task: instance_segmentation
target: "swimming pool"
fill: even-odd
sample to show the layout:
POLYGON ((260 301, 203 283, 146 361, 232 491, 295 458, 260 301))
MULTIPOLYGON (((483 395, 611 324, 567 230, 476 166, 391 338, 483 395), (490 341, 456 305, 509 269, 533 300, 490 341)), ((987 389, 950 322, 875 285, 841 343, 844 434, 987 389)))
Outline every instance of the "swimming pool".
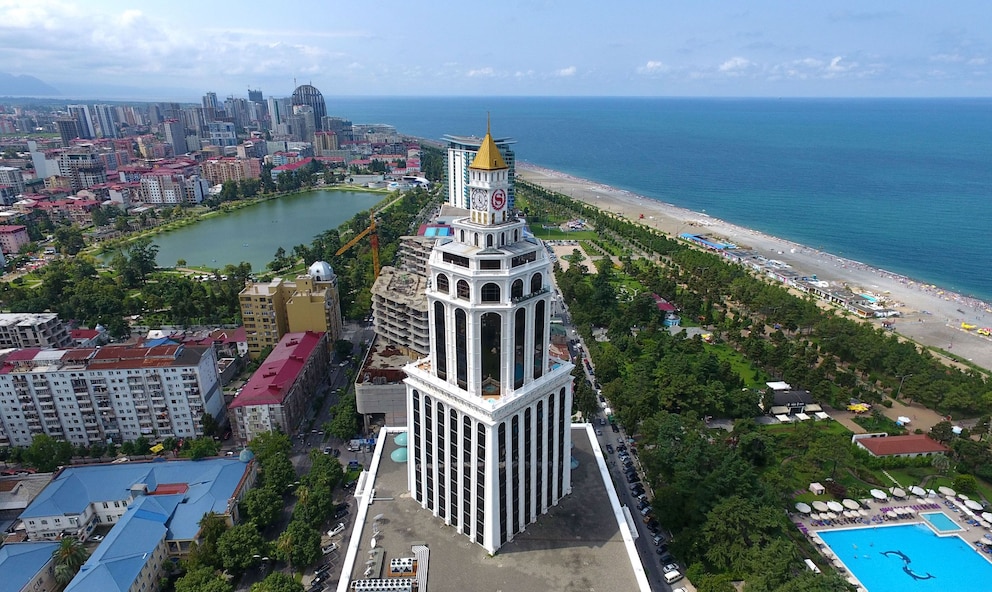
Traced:
POLYGON ((935 529, 941 533, 946 533, 962 531, 961 527, 943 512, 930 512, 928 513, 921 513, 920 516, 922 518, 932 525, 935 529))
MULTIPOLYGON (((817 534, 869 592, 988 592, 992 576, 992 564, 982 556, 967 542, 959 536, 938 537, 923 523, 904 525, 817 531, 817 534)), ((980 534, 974 534, 974 539, 980 538, 980 534)))

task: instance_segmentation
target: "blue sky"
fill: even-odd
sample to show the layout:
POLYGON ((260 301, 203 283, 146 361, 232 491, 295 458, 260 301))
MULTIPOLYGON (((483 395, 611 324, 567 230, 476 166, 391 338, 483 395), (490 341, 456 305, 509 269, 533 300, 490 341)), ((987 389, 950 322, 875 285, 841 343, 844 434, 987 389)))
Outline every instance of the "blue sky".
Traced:
POLYGON ((292 92, 293 80, 313 83, 326 95, 482 95, 777 96, 862 97, 889 96, 990 96, 992 87, 992 1, 957 0, 953 2, 833 0, 829 2, 750 0, 612 0, 442 1, 425 2, 312 0, 223 2, 175 0, 167 2, 0 0, 0 72, 34 75, 70 96, 196 100, 206 91, 243 96, 249 87, 262 89, 266 96, 285 96, 292 92))

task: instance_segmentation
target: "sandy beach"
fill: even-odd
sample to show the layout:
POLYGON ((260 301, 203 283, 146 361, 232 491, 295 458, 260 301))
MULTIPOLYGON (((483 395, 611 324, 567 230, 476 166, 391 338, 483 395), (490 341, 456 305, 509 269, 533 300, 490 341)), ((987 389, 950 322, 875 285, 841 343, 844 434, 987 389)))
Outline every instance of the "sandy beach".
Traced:
POLYGON ((961 328, 962 323, 983 327, 992 326, 992 305, 923 282, 746 228, 697 212, 590 181, 517 161, 517 176, 522 179, 675 236, 684 233, 704 234, 731 242, 742 248, 749 248, 767 257, 787 263, 796 270, 811 274, 834 285, 845 285, 854 291, 866 291, 888 298, 891 306, 902 314, 895 321, 895 331, 924 345, 934 346, 966 359, 981 367, 992 370, 992 339, 961 328))

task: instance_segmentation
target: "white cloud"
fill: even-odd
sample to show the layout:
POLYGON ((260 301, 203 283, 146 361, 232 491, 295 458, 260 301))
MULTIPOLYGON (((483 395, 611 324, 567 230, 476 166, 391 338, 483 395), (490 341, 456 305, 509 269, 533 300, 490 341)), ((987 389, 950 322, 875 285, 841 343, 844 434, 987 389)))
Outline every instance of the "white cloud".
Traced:
POLYGON ((514 74, 515 77, 519 79, 522 78, 529 78, 534 76, 534 70, 530 69, 525 71, 516 71, 514 74))
POLYGON ((731 74, 739 74, 755 65, 754 63, 744 57, 735 56, 724 62, 718 67, 719 71, 731 74))
POLYGON ((473 69, 468 71, 467 76, 472 77, 492 77, 496 74, 492 67, 483 67, 485 68, 473 69))
POLYGON ((578 69, 574 66, 570 66, 565 68, 560 69, 555 72, 555 75, 559 77, 570 77, 575 75, 578 69))
POLYGON ((637 68, 637 73, 647 74, 662 73, 670 70, 669 66, 660 61, 650 60, 644 65, 637 68))

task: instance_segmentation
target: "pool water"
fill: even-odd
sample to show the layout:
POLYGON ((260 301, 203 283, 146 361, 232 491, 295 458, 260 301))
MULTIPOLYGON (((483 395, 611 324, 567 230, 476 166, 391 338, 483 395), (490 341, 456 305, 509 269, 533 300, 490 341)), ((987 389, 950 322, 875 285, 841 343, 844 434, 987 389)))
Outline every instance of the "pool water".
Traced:
MULTIPOLYGON (((923 523, 905 525, 817 531, 817 534, 869 592, 988 592, 992 586, 992 564, 960 536, 939 537, 923 523)), ((981 537, 981 533, 971 535, 976 540, 981 537)))
POLYGON ((962 530, 961 527, 943 512, 933 512, 929 513, 921 513, 920 516, 934 527, 938 531, 942 533, 956 532, 962 530))

